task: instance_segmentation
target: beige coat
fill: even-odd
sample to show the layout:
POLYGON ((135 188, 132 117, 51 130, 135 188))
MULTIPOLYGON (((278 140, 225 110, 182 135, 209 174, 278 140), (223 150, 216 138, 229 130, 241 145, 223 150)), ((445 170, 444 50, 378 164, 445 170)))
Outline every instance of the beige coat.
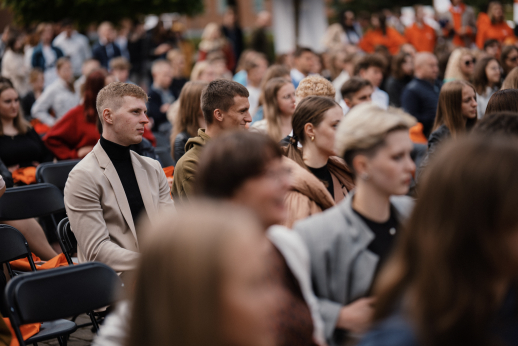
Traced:
MULTIPOLYGON (((113 164, 101 145, 97 143, 92 151, 76 165, 69 175, 64 191, 66 209, 71 225, 71 229, 77 239, 78 245, 78 262, 98 261, 108 265, 118 272, 123 272, 135 269, 139 255, 139 237, 143 235, 137 233, 130 208, 122 183, 113 164)), ((131 151, 131 159, 145 208, 151 223, 156 221, 159 210, 167 208, 174 212, 174 205, 170 195, 167 179, 158 161, 143 157, 131 151)))
POLYGON ((304 219, 310 216, 321 212, 333 206, 340 201, 354 188, 354 184, 352 176, 344 161, 335 156, 329 158, 328 167, 333 179, 334 192, 335 200, 331 195, 322 182, 310 172, 291 159, 285 158, 285 165, 291 170, 290 189, 285 199, 288 215, 285 226, 291 228, 296 221, 304 219))

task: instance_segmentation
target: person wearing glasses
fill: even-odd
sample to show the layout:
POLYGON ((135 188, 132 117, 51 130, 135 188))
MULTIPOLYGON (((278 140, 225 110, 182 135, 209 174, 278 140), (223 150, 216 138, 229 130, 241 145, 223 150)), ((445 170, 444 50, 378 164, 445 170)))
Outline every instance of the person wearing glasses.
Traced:
POLYGON ((503 76, 501 76, 505 79, 510 72, 511 72, 511 70, 518 66, 518 48, 515 46, 507 45, 502 48, 502 51, 500 57, 500 62, 503 69, 503 76))
POLYGON ((483 49, 484 45, 487 40, 494 39, 501 43, 508 41, 514 41, 515 37, 513 30, 506 22, 504 16, 503 8, 501 3, 497 1, 489 2, 488 10, 487 13, 490 21, 481 23, 477 30, 476 43, 479 48, 483 49))
POLYGON ((264 111, 264 119, 256 122, 250 129, 254 131, 269 135, 274 141, 278 142, 287 136, 292 132, 292 116, 295 110, 295 89, 291 80, 283 78, 272 78, 265 86, 261 97, 261 101, 264 111))
POLYGON ((476 59, 469 49, 465 48, 456 48, 452 53, 448 61, 445 73, 444 82, 445 83, 452 81, 457 80, 471 81, 473 76, 474 68, 476 61, 476 59))

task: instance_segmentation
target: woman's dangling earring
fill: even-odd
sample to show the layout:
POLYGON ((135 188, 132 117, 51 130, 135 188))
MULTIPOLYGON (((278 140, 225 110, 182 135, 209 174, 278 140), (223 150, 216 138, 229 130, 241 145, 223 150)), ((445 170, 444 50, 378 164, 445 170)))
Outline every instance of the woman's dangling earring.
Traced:
POLYGON ((311 139, 311 141, 314 141, 315 137, 316 136, 312 136, 311 139))

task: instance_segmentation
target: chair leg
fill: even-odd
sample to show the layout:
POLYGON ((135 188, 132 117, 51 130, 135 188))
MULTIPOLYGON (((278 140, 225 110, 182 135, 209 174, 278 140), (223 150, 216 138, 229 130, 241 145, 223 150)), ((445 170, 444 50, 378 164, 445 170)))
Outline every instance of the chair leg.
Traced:
POLYGON ((92 322, 93 328, 94 329, 97 334, 99 330, 99 326, 98 322, 95 317, 95 313, 92 311, 88 313, 88 314, 92 322))

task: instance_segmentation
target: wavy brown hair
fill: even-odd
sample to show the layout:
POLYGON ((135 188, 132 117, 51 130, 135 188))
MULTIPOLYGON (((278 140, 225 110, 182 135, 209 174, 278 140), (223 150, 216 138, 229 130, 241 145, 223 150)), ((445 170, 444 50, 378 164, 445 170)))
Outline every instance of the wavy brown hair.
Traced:
POLYGON ((439 96, 436 116, 433 131, 437 130, 441 125, 445 125, 449 130, 452 137, 456 137, 460 133, 464 132, 475 125, 477 119, 466 119, 462 114, 462 89, 466 86, 473 88, 474 92, 476 92, 472 84, 463 80, 456 80, 447 83, 442 87, 439 96))
POLYGON ((176 115, 172 134, 170 138, 171 142, 171 154, 174 158, 174 147, 176 136, 180 133, 186 131, 190 137, 195 137, 200 126, 199 122, 199 118, 204 116, 201 109, 201 93, 208 84, 207 82, 199 81, 192 81, 186 83, 182 89, 179 98, 179 108, 177 116, 176 115))
POLYGON ((398 309, 411 321, 421 344, 427 346, 473 345, 471 346, 500 345, 491 333, 495 315, 501 302, 495 287, 502 281, 516 279, 516 257, 508 243, 509 235, 516 233, 518 228, 518 214, 515 209, 518 202, 518 149, 515 142, 507 138, 470 135, 446 144, 431 161, 420 182, 419 198, 407 226, 402 230, 392 257, 382 271, 375 287, 376 302, 374 320, 380 321, 398 309))
MULTIPOLYGON (((30 123, 25 119, 22 113, 21 106, 20 104, 19 108, 18 115, 14 118, 13 123, 19 134, 26 134, 27 132, 31 127, 30 123)), ((4 81, 0 81, 0 95, 5 91, 11 89, 15 91, 16 91, 12 84, 10 82, 4 81)), ((0 135, 4 135, 2 122, 0 120, 0 135)))

